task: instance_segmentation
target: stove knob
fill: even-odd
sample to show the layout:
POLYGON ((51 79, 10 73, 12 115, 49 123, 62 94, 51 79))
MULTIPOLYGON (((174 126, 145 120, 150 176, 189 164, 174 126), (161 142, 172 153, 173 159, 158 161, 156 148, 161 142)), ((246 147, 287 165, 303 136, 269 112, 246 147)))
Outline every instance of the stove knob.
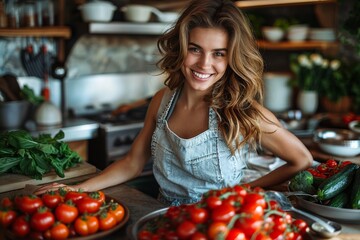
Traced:
POLYGON ((114 147, 118 147, 122 145, 123 145, 123 141, 119 138, 116 138, 114 141, 113 145, 114 147))

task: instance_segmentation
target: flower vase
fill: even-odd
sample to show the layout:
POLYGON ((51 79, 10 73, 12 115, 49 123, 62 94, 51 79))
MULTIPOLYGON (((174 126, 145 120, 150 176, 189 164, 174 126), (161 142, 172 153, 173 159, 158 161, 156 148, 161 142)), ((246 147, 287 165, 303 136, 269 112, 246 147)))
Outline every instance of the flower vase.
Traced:
POLYGON ((314 114, 317 110, 319 102, 318 101, 318 93, 315 91, 311 91, 303 90, 299 92, 297 98, 297 105, 300 110, 305 114, 314 114))

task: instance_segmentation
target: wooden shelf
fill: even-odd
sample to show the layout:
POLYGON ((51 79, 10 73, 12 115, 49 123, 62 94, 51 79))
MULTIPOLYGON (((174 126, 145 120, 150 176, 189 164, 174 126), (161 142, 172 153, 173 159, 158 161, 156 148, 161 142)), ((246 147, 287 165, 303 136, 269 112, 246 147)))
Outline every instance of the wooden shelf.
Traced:
POLYGON ((296 5, 315 4, 320 4, 335 3, 338 1, 336 0, 270 0, 246 0, 240 1, 242 0, 238 1, 235 1, 236 5, 240 8, 249 8, 264 7, 268 7, 289 6, 296 5))
POLYGON ((292 42, 288 41, 276 42, 271 42, 263 40, 259 40, 257 41, 259 48, 263 49, 274 50, 310 50, 315 49, 324 50, 337 49, 340 43, 336 42, 316 41, 312 41, 292 42))
POLYGON ((3 37, 53 37, 66 38, 66 39, 70 38, 71 34, 71 32, 70 28, 62 26, 56 26, 52 27, 43 27, 21 28, 0 28, 0 36, 3 37))

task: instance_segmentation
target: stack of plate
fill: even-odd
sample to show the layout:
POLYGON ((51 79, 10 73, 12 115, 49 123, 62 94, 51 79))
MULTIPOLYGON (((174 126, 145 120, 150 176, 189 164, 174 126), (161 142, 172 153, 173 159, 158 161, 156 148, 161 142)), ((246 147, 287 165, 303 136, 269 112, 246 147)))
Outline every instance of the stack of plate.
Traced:
POLYGON ((311 28, 309 32, 309 38, 310 40, 321 41, 335 41, 336 39, 336 37, 334 29, 330 28, 311 28))

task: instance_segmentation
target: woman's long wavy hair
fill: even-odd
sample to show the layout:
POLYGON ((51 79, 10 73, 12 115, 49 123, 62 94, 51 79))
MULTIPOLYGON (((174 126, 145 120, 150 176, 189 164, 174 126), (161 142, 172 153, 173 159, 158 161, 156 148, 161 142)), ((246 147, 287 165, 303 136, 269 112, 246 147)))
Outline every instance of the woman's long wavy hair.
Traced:
POLYGON ((164 83, 171 89, 181 87, 185 79, 181 69, 183 63, 188 51, 188 44, 190 31, 195 27, 210 28, 220 28, 226 30, 229 38, 228 47, 228 67, 223 77, 213 85, 211 93, 204 98, 217 114, 219 124, 219 128, 226 142, 233 154, 238 149, 242 147, 245 143, 249 143, 250 147, 254 150, 260 139, 260 132, 259 119, 262 115, 254 106, 254 102, 263 103, 263 84, 262 77, 264 64, 247 18, 231 0, 192 0, 189 5, 182 13, 177 22, 163 35, 159 39, 157 45, 162 57, 157 64, 160 69, 168 75, 164 83))

